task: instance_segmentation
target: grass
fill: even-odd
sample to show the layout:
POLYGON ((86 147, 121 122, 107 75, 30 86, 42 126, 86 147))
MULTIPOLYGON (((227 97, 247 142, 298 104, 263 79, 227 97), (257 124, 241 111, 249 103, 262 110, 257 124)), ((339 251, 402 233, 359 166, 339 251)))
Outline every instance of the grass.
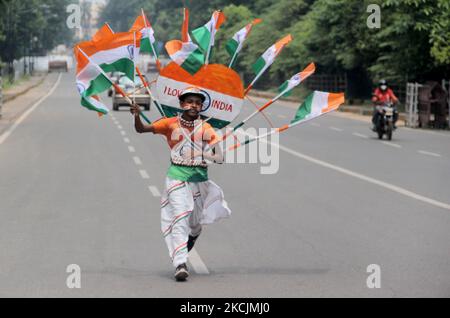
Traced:
POLYGON ((9 78, 3 79, 2 84, 2 89, 5 90, 9 89, 29 80, 30 79, 30 75, 24 75, 17 80, 12 82, 12 81, 9 80, 9 78))

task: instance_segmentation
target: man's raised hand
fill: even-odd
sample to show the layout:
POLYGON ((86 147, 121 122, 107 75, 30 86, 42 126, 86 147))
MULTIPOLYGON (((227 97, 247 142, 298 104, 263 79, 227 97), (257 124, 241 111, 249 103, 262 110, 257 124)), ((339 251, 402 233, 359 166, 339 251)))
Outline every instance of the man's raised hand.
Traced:
POLYGON ((130 110, 131 114, 135 115, 133 116, 138 116, 140 112, 140 106, 136 104, 132 104, 134 105, 131 105, 130 110))

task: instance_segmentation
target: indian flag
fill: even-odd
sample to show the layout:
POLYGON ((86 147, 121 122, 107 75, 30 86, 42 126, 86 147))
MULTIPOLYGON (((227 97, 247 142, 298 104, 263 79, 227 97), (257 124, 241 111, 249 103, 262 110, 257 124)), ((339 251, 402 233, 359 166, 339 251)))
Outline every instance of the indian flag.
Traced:
POLYGON ((310 95, 309 95, 299 108, 296 114, 294 119, 290 122, 289 127, 300 123, 314 118, 326 113, 336 110, 345 100, 344 93, 331 93, 325 92, 315 91, 310 95))
POLYGON ((192 34, 194 38, 197 42, 199 46, 206 54, 208 60, 210 50, 214 45, 215 34, 220 27, 225 21, 225 15, 220 11, 215 11, 212 16, 210 20, 204 26, 194 30, 192 34))
POLYGON ((229 54, 232 58, 232 59, 229 66, 230 67, 234 64, 237 55, 241 50, 244 42, 248 37, 250 33, 253 26, 263 21, 260 19, 255 19, 250 23, 246 25, 246 26, 235 33, 231 40, 228 41, 226 45, 226 49, 229 54))
POLYGON ((78 47, 75 47, 74 52, 77 64, 76 81, 77 88, 81 96, 81 105, 91 110, 104 114, 108 113, 107 107, 101 103, 97 95, 108 89, 111 85, 110 81, 105 77, 99 68, 88 59, 78 47))
POLYGON ((114 33, 106 28, 102 28, 97 32, 92 41, 83 42, 77 45, 87 54, 92 62, 100 66, 103 71, 108 72, 116 71, 125 73, 127 77, 133 80, 135 75, 134 68, 134 59, 138 56, 140 47, 141 34, 128 32, 114 33))
POLYGON ((286 97, 289 96, 293 88, 297 86, 304 80, 315 72, 315 65, 314 63, 310 63, 304 70, 298 73, 293 76, 288 80, 281 85, 278 90, 282 96, 286 97))
POLYGON ((141 33, 141 43, 140 52, 153 54, 157 59, 158 53, 156 52, 155 47, 156 41, 154 35, 154 31, 149 21, 145 15, 144 11, 142 9, 142 14, 136 18, 134 23, 129 32, 136 32, 141 33))
POLYGON ((280 133, 287 130, 292 127, 307 121, 336 110, 345 100, 344 93, 332 93, 315 91, 310 95, 309 95, 299 108, 293 120, 289 124, 273 129, 267 133, 248 139, 241 143, 238 142, 226 150, 229 151, 239 148, 239 147, 276 133, 280 133))
POLYGON ((192 75, 196 73, 204 64, 205 60, 205 56, 201 50, 191 39, 188 32, 189 15, 189 11, 185 7, 184 12, 184 19, 182 27, 182 40, 173 40, 166 43, 165 47, 171 59, 185 70, 192 75))
POLYGON ((252 67, 254 71, 257 75, 263 72, 271 65, 272 65, 276 57, 280 54, 282 50, 288 43, 292 41, 292 35, 288 35, 278 41, 273 45, 267 49, 263 55, 258 59, 252 67))

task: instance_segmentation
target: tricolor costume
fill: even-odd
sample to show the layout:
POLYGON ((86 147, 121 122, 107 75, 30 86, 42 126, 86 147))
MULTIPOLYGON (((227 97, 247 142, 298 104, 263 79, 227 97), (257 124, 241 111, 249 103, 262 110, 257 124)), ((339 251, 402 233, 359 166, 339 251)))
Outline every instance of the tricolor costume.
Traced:
POLYGON ((231 212, 227 205, 221 188, 208 179, 207 163, 202 155, 191 158, 185 154, 190 154, 194 149, 202 153, 211 144, 219 138, 212 127, 207 123, 202 123, 201 118, 194 121, 186 121, 180 115, 175 117, 161 119, 153 124, 155 134, 160 134, 165 136, 171 149, 171 164, 168 170, 161 202, 161 228, 175 269, 182 264, 186 263, 188 255, 188 236, 197 237, 200 233, 204 224, 210 224, 220 219, 230 216, 231 212), (190 136, 194 129, 195 133, 190 136))

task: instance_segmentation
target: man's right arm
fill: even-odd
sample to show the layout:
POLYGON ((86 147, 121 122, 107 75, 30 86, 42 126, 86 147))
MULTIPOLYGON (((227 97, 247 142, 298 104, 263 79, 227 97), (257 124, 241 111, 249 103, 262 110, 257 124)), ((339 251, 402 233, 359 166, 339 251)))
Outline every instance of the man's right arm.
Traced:
POLYGON ((154 129, 153 125, 146 125, 142 123, 139 113, 140 113, 140 109, 138 105, 137 106, 136 104, 131 106, 130 111, 133 114, 134 118, 134 123, 136 132, 141 133, 145 133, 150 132, 155 133, 155 129, 154 129))

